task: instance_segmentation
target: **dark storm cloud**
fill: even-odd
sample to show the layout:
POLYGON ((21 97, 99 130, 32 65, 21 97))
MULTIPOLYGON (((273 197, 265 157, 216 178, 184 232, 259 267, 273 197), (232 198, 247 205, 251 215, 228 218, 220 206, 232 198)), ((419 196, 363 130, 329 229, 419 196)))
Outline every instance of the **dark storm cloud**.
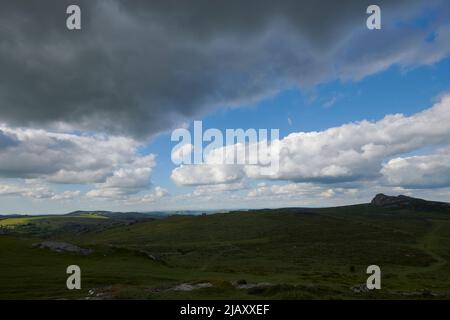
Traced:
MULTIPOLYGON (((425 35, 419 31, 414 35, 403 32, 389 36, 394 46, 383 44, 374 55, 371 41, 382 42, 383 33, 371 33, 365 27, 367 1, 229 1, 121 1, 3 1, 0 6, 0 121, 14 125, 45 126, 65 123, 75 129, 101 131, 129 135, 142 138, 169 129, 185 120, 200 116, 217 107, 246 104, 290 86, 306 86, 337 78, 358 78, 379 70, 380 60, 387 65, 402 62, 395 59, 400 51, 415 49, 425 35), (65 27, 65 9, 70 4, 79 4, 82 10, 82 31, 68 31, 65 27), (402 42, 407 44, 406 48, 400 47, 402 42)), ((389 18, 410 18, 420 7, 416 1, 378 1, 382 8, 386 26, 393 25, 389 18)), ((421 60, 415 56, 409 60, 421 60)))

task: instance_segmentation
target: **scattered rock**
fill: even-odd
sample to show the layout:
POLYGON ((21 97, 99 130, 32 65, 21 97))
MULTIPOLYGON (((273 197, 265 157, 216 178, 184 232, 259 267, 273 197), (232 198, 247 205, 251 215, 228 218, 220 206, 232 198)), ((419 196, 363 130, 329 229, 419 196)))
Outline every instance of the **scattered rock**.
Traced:
POLYGON ((44 241, 44 242, 32 244, 34 248, 49 249, 53 251, 61 253, 65 252, 78 253, 86 255, 90 254, 94 252, 94 251, 95 250, 82 248, 75 245, 63 242, 49 241, 44 241))
POLYGON ((235 287, 238 289, 246 289, 261 288, 265 288, 273 286, 271 283, 267 283, 263 282, 264 283, 247 283, 243 284, 235 283, 235 287))
POLYGON ((366 293, 370 291, 367 287, 368 286, 364 283, 365 284, 359 284, 354 286, 349 289, 355 293, 366 293))
POLYGON ((150 259, 154 261, 156 261, 160 262, 161 260, 161 258, 157 255, 150 253, 144 250, 141 250, 138 252, 146 256, 150 259))
POLYGON ((213 286, 211 283, 207 282, 203 283, 193 284, 184 283, 176 286, 168 290, 177 291, 191 291, 199 289, 208 288, 212 287, 213 286))
POLYGON ((430 290, 424 289, 425 290, 411 291, 410 292, 404 291, 391 291, 392 294, 404 296, 409 297, 413 297, 432 298, 441 298, 446 297, 446 294, 434 292, 430 290))
POLYGON ((114 292, 113 294, 114 288, 111 286, 105 286, 107 287, 97 288, 93 288, 88 291, 88 296, 84 297, 85 300, 109 300, 114 299, 114 292))

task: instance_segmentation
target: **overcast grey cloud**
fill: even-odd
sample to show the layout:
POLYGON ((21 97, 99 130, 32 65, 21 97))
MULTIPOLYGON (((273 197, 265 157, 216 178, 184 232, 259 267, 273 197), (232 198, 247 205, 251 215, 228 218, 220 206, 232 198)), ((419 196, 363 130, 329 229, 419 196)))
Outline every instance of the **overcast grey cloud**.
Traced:
MULTIPOLYGON (((370 33, 365 27, 367 1, 199 1, 47 1, 34 2, 19 0, 0 2, 0 120, 11 125, 34 126, 100 131, 145 138, 179 125, 182 121, 200 116, 218 107, 248 104, 286 87, 311 85, 335 79, 357 79, 381 70, 393 64, 408 66, 436 61, 450 51, 449 30, 444 28, 431 44, 424 41, 431 29, 424 28, 411 33, 396 22, 413 17, 424 6, 415 1, 378 1, 383 10, 383 27, 386 32, 370 33), (79 4, 82 9, 82 30, 77 33, 65 29, 65 10, 68 4, 79 4)), ((428 1, 427 6, 435 6, 443 1, 428 1)))

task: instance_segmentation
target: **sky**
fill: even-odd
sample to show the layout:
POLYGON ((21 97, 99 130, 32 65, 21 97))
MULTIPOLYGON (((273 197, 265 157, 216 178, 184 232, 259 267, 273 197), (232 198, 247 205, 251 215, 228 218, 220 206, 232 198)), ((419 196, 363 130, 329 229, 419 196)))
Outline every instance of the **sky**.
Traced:
POLYGON ((0 214, 22 214, 62 213, 79 210, 146 211, 173 210, 210 210, 300 206, 322 207, 368 202, 378 193, 401 194, 450 202, 450 3, 444 0, 420 1, 375 1, 381 10, 381 30, 368 30, 366 8, 373 3, 364 1, 206 1, 60 1, 52 0, 36 2, 0 0, 0 214), (194 121, 202 121, 203 129, 217 129, 225 135, 226 129, 279 129, 279 138, 270 141, 271 150, 279 156, 278 167, 265 174, 267 167, 260 164, 226 165, 213 162, 216 152, 242 147, 234 143, 205 155, 204 164, 179 164, 172 162, 172 153, 178 142, 171 139, 173 131, 182 128, 194 135, 194 121), (76 3, 81 9, 81 30, 67 30, 66 7, 76 3))

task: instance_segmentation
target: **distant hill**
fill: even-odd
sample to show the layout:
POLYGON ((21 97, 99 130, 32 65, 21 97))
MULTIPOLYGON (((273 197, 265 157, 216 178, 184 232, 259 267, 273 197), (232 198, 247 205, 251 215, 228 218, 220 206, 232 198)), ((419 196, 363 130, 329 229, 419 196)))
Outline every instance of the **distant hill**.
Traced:
POLYGON ((188 210, 166 211, 135 212, 118 212, 99 210, 92 210, 88 211, 78 210, 65 214, 65 216, 93 215, 106 217, 111 219, 124 221, 133 220, 158 219, 166 218, 170 216, 179 215, 193 215, 210 214, 228 212, 225 210, 206 211, 202 210, 188 210))
POLYGON ((373 199, 371 203, 376 206, 385 208, 394 209, 406 209, 420 211, 424 211, 428 210, 433 211, 446 211, 450 212, 450 203, 441 202, 424 200, 424 199, 415 198, 403 195, 395 196, 388 196, 384 194, 377 194, 373 199))
POLYGON ((85 211, 77 210, 79 211, 70 212, 64 216, 99 216, 122 221, 135 221, 140 220, 153 219, 158 218, 162 216, 161 214, 143 213, 139 212, 123 212, 101 211, 85 211))

